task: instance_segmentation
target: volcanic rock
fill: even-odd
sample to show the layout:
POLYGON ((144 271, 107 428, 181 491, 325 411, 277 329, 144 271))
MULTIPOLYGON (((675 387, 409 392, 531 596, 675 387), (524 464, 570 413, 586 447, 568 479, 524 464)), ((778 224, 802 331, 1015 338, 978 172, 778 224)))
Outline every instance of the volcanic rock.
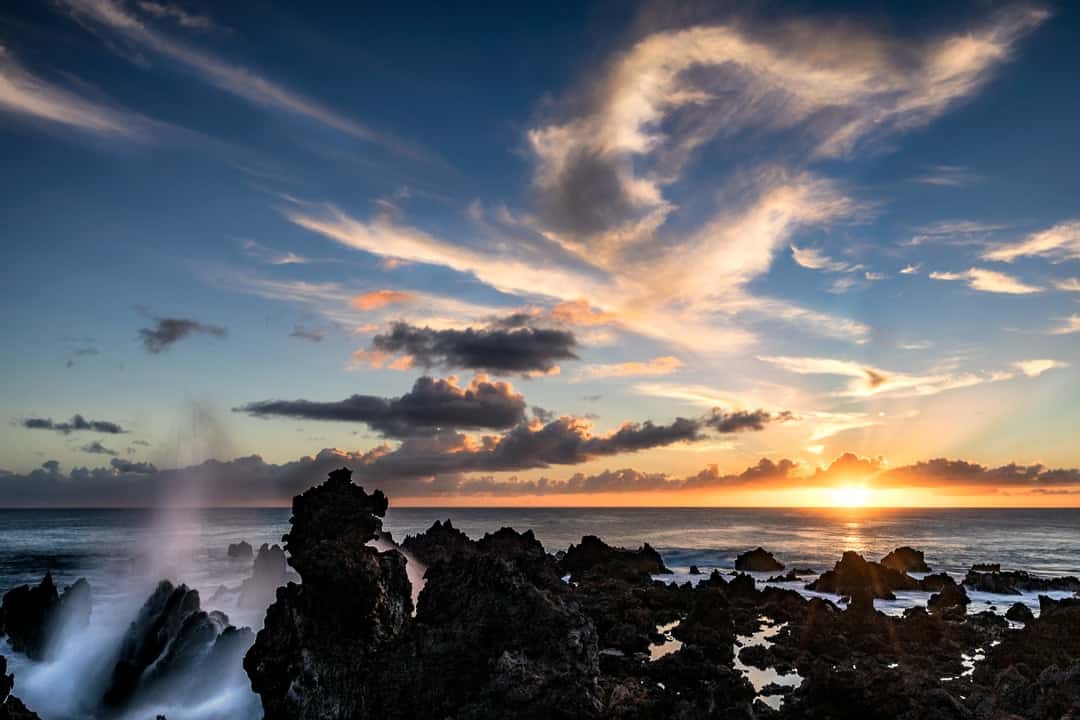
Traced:
POLYGON ((47 573, 38 586, 22 585, 9 591, 3 596, 2 610, 4 628, 13 650, 26 654, 31 660, 44 660, 52 634, 85 627, 89 620, 91 598, 89 585, 85 579, 80 579, 67 588, 62 595, 58 592, 51 575, 47 573))
POLYGON ((805 587, 810 590, 850 596, 863 591, 869 591, 873 597, 883 599, 894 599, 893 590, 914 590, 919 588, 918 582, 904 573, 866 560, 855 551, 845 551, 833 569, 823 574, 816 580, 805 587))
POLYGON ((254 556, 253 546, 247 542, 242 540, 241 542, 229 544, 227 551, 227 555, 230 559, 243 560, 251 560, 254 556))
POLYGON ((157 690, 166 685, 173 689, 183 689, 188 697, 204 696, 230 684, 239 671, 240 658, 254 640, 250 628, 233 628, 223 613, 201 611, 198 591, 163 580, 157 586, 142 607, 122 639, 117 658, 103 696, 103 705, 119 710, 142 698, 153 697, 157 690))
POLYGON ((1044 578, 1032 575, 1024 571, 1003 571, 997 570, 985 571, 976 569, 981 566, 975 566, 966 574, 963 584, 972 589, 995 594, 1018 595, 1024 591, 1031 592, 1063 591, 1070 592, 1080 592, 1080 579, 1073 576, 1050 578, 1044 578))
POLYGON ((596 573, 632 579, 651 574, 665 574, 670 572, 658 552, 647 543, 637 550, 610 547, 596 536, 588 535, 583 537, 579 545, 571 545, 559 563, 562 571, 577 580, 587 573, 596 573))
POLYGON ((7 659, 0 654, 0 720, 41 720, 37 714, 31 711, 15 696, 11 694, 14 684, 14 676, 6 674, 7 666, 7 659))
POLYGON ((1005 613, 1006 618, 1015 622, 1022 622, 1026 623, 1034 620, 1034 615, 1031 609, 1021 602, 1016 602, 1005 613))
POLYGON ((374 679, 385 662, 383 658, 401 636, 412 611, 411 590, 405 569, 406 560, 396 549, 381 553, 367 544, 380 533, 388 502, 380 490, 370 495, 351 482, 351 471, 345 468, 331 472, 327 481, 294 498, 290 532, 284 537, 290 565, 299 572, 303 585, 291 583, 277 590, 275 602, 268 608, 265 621, 243 663, 255 692, 259 694, 267 720, 278 718, 342 718, 375 716, 386 692, 374 679))
POLYGON ((949 583, 944 585, 939 592, 932 594, 927 603, 927 607, 930 612, 942 615, 963 616, 970 601, 965 590, 950 579, 949 583))
POLYGON ((690 575, 700 575, 701 572, 697 565, 690 565, 688 573, 690 575))
POLYGON ((428 530, 420 534, 407 536, 401 544, 403 548, 428 567, 458 557, 466 557, 476 554, 476 543, 463 532, 452 526, 451 519, 444 522, 436 521, 428 530))
POLYGON ((881 565, 905 573, 914 572, 927 573, 931 572, 931 568, 925 562, 924 553, 908 546, 902 546, 888 553, 881 561, 881 565))
POLYGON ((738 556, 735 561, 735 569, 744 572, 775 572, 784 570, 785 566, 777 560, 772 554, 761 547, 758 547, 753 550, 744 553, 738 556))

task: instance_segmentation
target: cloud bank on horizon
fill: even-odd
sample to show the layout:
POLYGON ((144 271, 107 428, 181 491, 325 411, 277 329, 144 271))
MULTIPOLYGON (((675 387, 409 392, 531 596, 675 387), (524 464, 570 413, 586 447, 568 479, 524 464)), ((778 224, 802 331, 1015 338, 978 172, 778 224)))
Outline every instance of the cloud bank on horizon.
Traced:
POLYGON ((631 493, 738 492, 825 482, 848 466, 881 488, 960 487, 1075 503, 1080 384, 1080 207, 1080 105, 1067 70, 1080 62, 1080 9, 1069 4, 968 3, 913 19, 901 3, 881 14, 844 1, 816 9, 707 8, 642 2, 631 14, 585 3, 571 12, 505 7, 476 16, 436 6, 412 19, 374 14, 362 24, 330 22, 321 14, 272 3, 275 28, 214 4, 63 0, 47 6, 0 10, 0 146, 9 167, 2 180, 10 204, 0 288, 11 321, 0 327, 0 403, 10 415, 1 428, 4 501, 91 504, 156 496, 177 482, 224 503, 272 502, 319 479, 330 462, 354 463, 358 477, 409 497, 505 497, 631 493), (467 42, 470 31, 504 37, 498 45, 467 42), (111 459, 104 468, 83 468, 87 454, 111 459))

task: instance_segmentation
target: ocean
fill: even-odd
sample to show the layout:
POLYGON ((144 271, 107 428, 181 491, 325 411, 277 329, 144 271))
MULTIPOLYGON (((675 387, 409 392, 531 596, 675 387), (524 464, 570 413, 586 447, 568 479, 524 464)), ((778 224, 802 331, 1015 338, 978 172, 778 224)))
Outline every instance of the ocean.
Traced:
MULTIPOLYGON (((1080 509, 933 509, 513 508, 390 508, 384 526, 398 541, 445 518, 474 538, 505 526, 533 530, 550 553, 565 549, 586 534, 597 535, 612 545, 636 547, 645 541, 657 549, 673 573, 657 579, 687 582, 689 565, 697 565, 706 575, 713 569, 730 572, 737 554, 761 545, 789 567, 829 570, 844 550, 856 550, 872 560, 906 544, 925 551, 930 567, 961 577, 974 562, 991 562, 1045 576, 1080 575, 1080 509)), ((149 510, 0 510, 0 594, 22 583, 36 583, 50 570, 60 588, 83 576, 90 581, 94 603, 91 630, 59 651, 55 660, 33 664, 0 643, 15 672, 18 695, 44 717, 79 717, 80 669, 99 661, 93 647, 116 642, 155 583, 163 577, 199 589, 205 608, 223 610, 234 624, 261 627, 263 611, 213 605, 211 599, 220 586, 236 587, 251 573, 251 565, 227 558, 227 545, 244 539, 257 548, 263 543, 279 543, 288 529, 289 509, 208 509, 161 513, 149 510)), ((140 708, 132 717, 146 717, 162 711, 172 720, 259 716, 257 699, 247 687, 237 686, 226 695, 195 704, 166 700, 152 708, 140 708)), ((878 601, 879 610, 894 613, 926 601, 926 593, 900 593, 896 601, 878 601)), ((972 612, 990 608, 1002 612, 1016 599, 973 593, 972 612)), ((1036 595, 1019 598, 1037 609, 1036 595)), ((805 580, 783 586, 800 590, 805 580)))

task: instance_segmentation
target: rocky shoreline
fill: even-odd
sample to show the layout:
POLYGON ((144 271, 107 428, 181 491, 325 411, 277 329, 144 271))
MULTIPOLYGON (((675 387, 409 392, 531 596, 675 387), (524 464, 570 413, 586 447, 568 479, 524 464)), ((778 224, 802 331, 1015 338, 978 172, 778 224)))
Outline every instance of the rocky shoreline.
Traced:
MULTIPOLYGON (((654 548, 616 549, 593 536, 551 555, 530 532, 506 528, 473 540, 446 520, 395 545, 381 527, 389 501, 378 489, 369 495, 344 468, 293 500, 293 520, 283 548, 230 547, 229 556, 255 562, 256 575, 238 592, 249 603, 275 592, 259 633, 233 627, 222 613, 202 611, 197 592, 163 581, 133 623, 113 666, 97 715, 106 718, 163 683, 186 677, 192 697, 231 672, 245 672, 267 718, 709 718, 847 718, 1080 720, 1080 599, 1041 596, 1038 617, 1016 599, 1017 592, 1080 592, 1078 578, 1044 578, 991 565, 974 566, 959 582, 947 573, 933 573, 920 550, 901 546, 877 562, 846 551, 836 565, 804 585, 807 591, 841 597, 838 602, 771 585, 761 585, 748 573, 697 575, 694 582, 660 582, 652 576, 669 572, 654 548), (874 601, 914 590, 930 593, 928 604, 892 617, 874 609, 874 601), (999 594, 1007 613, 968 612, 969 590, 999 594), (412 586, 422 569, 422 591, 412 586)), ((18 653, 47 653, 45 638, 56 622, 81 623, 89 617, 89 589, 77 583, 61 594, 48 576, 39 586, 14 589, 4 597, 0 628, 18 653)), ((807 571, 786 569, 767 549, 758 547, 739 556, 738 567, 792 583, 807 571)), ((37 717, 16 699, 0 659, 0 719, 37 717)))

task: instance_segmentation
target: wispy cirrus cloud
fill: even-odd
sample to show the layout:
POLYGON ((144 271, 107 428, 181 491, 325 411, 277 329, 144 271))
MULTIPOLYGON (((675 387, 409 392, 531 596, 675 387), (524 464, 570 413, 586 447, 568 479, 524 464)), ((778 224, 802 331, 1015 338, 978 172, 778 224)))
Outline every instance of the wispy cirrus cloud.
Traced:
POLYGON ((926 173, 913 177, 914 181, 923 184, 944 187, 963 187, 979 182, 983 178, 966 167, 951 165, 936 165, 927 169, 926 173))
POLYGON ((823 254, 820 249, 808 247, 802 248, 795 245, 791 245, 792 257, 797 264, 804 268, 818 270, 824 270, 834 272, 840 272, 848 270, 850 267, 849 263, 834 260, 823 254))
POLYGON ((1073 314, 1064 318, 1062 324, 1050 330, 1048 334, 1057 335, 1066 335, 1080 332, 1080 314, 1073 314))
POLYGON ((1011 262, 1018 258, 1028 256, 1042 256, 1057 261, 1080 259, 1080 220, 1067 220, 1046 229, 1032 233, 1019 242, 994 246, 982 253, 983 259, 1002 262, 1011 262))
POLYGON ((994 233, 1006 229, 1008 225, 968 220, 944 220, 918 227, 914 234, 906 244, 912 246, 931 244, 968 245, 979 245, 987 243, 994 233))
MULTIPOLYGON (((207 83, 250 103, 299 116, 354 137, 380 144, 404 155, 421 156, 420 151, 404 142, 378 132, 324 104, 287 87, 249 68, 229 62, 154 28, 126 6, 111 0, 59 0, 59 4, 79 22, 96 31, 103 30, 114 34, 142 50, 154 53, 186 68, 207 83)), ((140 7, 143 12, 156 19, 167 15, 178 20, 177 12, 170 12, 171 6, 151 2, 149 7, 140 7)))
POLYGON ((866 398, 878 396, 899 397, 930 396, 949 390, 974 386, 986 382, 993 382, 1007 379, 1008 375, 1000 373, 983 374, 969 373, 956 374, 944 372, 921 375, 882 369, 868 364, 831 358, 788 356, 759 356, 759 359, 793 373, 807 375, 829 375, 853 378, 851 382, 836 394, 841 397, 866 398))
POLYGON ((983 268, 973 267, 965 271, 959 272, 931 272, 929 276, 932 279, 948 281, 965 281, 971 289, 984 292, 1021 295, 1038 293, 1042 292, 1043 288, 1025 283, 1009 274, 983 268))
POLYGON ((592 364, 582 368, 574 379, 577 381, 623 377, 660 376, 667 375, 677 372, 683 367, 684 363, 675 356, 662 356, 645 361, 631 361, 619 363, 603 364, 592 364))
POLYGON ((0 44, 0 111, 97 134, 137 140, 148 139, 152 123, 137 114, 112 106, 100 100, 91 99, 31 72, 18 63, 9 49, 0 44))
POLYGON ((1068 367, 1068 363, 1051 359, 1030 359, 1013 363, 1014 367, 1018 368, 1022 373, 1028 377, 1037 377, 1052 369, 1068 367))

